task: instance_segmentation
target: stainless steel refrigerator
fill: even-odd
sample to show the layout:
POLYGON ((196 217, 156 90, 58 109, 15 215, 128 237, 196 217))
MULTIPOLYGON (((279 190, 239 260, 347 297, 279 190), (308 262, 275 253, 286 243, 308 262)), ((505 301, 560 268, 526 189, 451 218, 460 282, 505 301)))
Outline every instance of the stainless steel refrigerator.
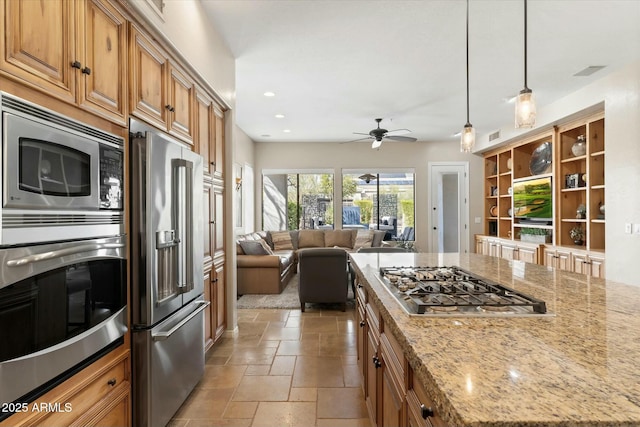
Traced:
POLYGON ((168 136, 142 123, 132 119, 130 123, 131 205, 131 268, 133 425, 154 427, 166 425, 204 374, 204 310, 209 303, 203 299, 203 234, 202 215, 203 211, 202 158, 168 136))

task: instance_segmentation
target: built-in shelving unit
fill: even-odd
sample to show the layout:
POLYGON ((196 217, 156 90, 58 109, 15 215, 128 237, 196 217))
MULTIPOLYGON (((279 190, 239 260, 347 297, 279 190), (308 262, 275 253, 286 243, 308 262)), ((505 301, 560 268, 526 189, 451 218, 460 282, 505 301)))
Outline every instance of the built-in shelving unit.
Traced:
POLYGON ((546 131, 485 154, 485 235, 520 241, 521 229, 526 228, 548 229, 550 236, 546 244, 583 250, 605 252, 605 228, 606 222, 604 214, 605 186, 605 166, 604 113, 599 114, 546 131), (547 221, 533 221, 524 217, 514 204, 514 186, 522 186, 531 180, 551 178, 552 208, 547 221), (540 158, 540 152, 545 144, 551 151, 551 159, 547 167, 531 168, 532 162, 540 158), (581 227, 584 231, 583 245, 577 245, 569 234, 572 227, 581 227), (582 141, 582 149, 573 146, 582 141))

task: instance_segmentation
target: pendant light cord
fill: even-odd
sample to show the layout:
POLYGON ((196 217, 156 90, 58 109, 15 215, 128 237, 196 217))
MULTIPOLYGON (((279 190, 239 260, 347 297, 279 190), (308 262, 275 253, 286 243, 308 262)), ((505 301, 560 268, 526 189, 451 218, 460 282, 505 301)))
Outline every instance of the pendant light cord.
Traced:
POLYGON ((524 0, 524 85, 525 89, 528 89, 527 80, 527 0, 524 0))
MULTIPOLYGON (((466 3, 466 62, 466 76, 467 94, 466 92, 467 107, 466 111, 467 115, 467 124, 471 124, 469 122, 469 0, 467 0, 466 3)), ((526 82, 526 76, 525 79, 526 82)))

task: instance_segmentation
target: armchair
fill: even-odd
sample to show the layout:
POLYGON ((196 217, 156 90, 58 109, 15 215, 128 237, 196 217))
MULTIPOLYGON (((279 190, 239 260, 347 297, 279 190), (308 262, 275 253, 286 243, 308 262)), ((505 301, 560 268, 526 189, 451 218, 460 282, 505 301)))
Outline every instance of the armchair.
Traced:
POLYGON ((342 311, 346 311, 346 305, 349 281, 349 274, 347 264, 347 253, 344 249, 332 248, 310 248, 298 250, 299 270, 299 296, 302 313, 307 302, 326 303, 342 303, 342 311))

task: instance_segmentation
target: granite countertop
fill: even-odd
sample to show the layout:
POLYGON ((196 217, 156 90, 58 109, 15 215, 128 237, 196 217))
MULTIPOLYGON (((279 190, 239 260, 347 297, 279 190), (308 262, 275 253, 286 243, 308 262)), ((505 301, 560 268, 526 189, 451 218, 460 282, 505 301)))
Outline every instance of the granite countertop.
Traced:
POLYGON ((640 287, 622 284, 527 263, 473 254, 351 253, 357 274, 363 278, 371 301, 377 305, 386 323, 403 347, 409 363, 430 394, 442 418, 453 426, 640 426, 640 346, 640 287), (379 268, 385 266, 453 266, 457 266, 545 301, 549 315, 533 317, 466 318, 462 316, 424 317, 407 314, 379 280, 379 268))

